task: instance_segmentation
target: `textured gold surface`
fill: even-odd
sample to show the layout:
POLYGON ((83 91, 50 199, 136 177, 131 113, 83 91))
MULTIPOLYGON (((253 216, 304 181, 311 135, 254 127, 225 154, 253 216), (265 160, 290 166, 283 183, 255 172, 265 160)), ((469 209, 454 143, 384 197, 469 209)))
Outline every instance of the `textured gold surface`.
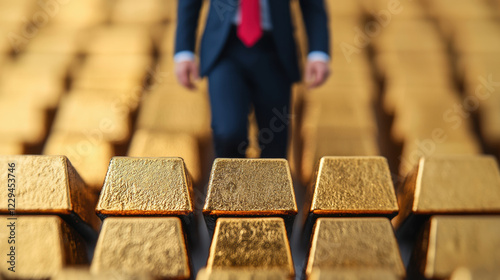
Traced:
POLYGON ((231 280, 235 279, 242 280, 291 280, 294 278, 288 273, 280 270, 260 269, 206 269, 204 268, 199 271, 197 275, 196 280, 231 280))
POLYGON ((119 271, 127 275, 139 275, 148 273, 157 278, 180 279, 190 279, 189 259, 180 219, 175 217, 163 218, 122 218, 107 218, 104 222, 97 244, 91 266, 91 273, 102 273, 110 271, 119 271))
POLYGON ((210 249, 209 257, 207 263, 207 269, 253 269, 280 270, 285 272, 292 277, 294 274, 294 266, 283 220, 279 218, 218 218, 214 235, 210 249))
POLYGON ((317 173, 317 177, 312 186, 313 190, 312 204, 308 211, 315 214, 330 215, 361 214, 384 214, 389 215, 396 214, 398 210, 398 206, 396 197, 387 160, 382 157, 323 157, 320 161, 317 173))
MULTIPOLYGON (((84 183, 67 158, 63 156, 2 156, 0 159, 0 164, 8 167, 8 163, 16 162, 16 188, 15 193, 16 197, 16 212, 20 214, 33 213, 40 214, 44 213, 49 214, 55 214, 70 215, 74 213, 78 216, 86 223, 90 225, 95 229, 99 229, 100 221, 94 212, 93 195, 91 191, 84 183)), ((0 171, 1 180, 0 183, 7 187, 8 170, 5 168, 0 171)), ((9 192, 6 187, 0 189, 0 199, 7 201, 9 192)), ((7 203, 0 205, 0 213, 8 213, 7 203)))
POLYGON ((306 271, 307 275, 310 275, 314 269, 330 269, 334 270, 338 269, 343 270, 349 269, 358 270, 375 269, 386 270, 392 272, 398 276, 404 277, 405 271, 393 230, 388 219, 382 218, 319 218, 315 225, 306 271))
POLYGON ((195 183, 200 182, 201 178, 201 168, 199 147, 196 138, 188 134, 184 134, 155 132, 143 129, 142 129, 135 132, 129 149, 128 156, 135 157, 181 157, 185 162, 188 171, 195 183))
POLYGON ((3 228, 11 222, 15 222, 15 244, 9 244, 7 241, 10 235, 10 228, 0 229, 0 238, 5 241, 0 243, 0 250, 5 261, 0 262, 0 269, 5 275, 10 277, 15 276, 16 279, 45 279, 54 275, 64 267, 69 265, 82 264, 87 263, 87 258, 85 246, 81 237, 69 226, 60 218, 56 216, 18 216, 16 221, 7 220, 12 217, 11 215, 0 216, 3 228), (10 246, 15 246, 16 266, 16 272, 12 273, 6 269, 11 265, 7 263, 6 254, 10 253, 10 246))
POLYGON ((86 136, 77 134, 73 135, 62 132, 52 132, 48 138, 43 151, 43 154, 48 155, 66 155, 70 161, 85 182, 94 192, 98 192, 101 190, 108 166, 110 160, 114 154, 114 150, 112 145, 104 141, 91 141, 86 136))
POLYGON ((147 273, 135 275, 126 275, 118 271, 111 271, 100 273, 91 273, 89 267, 85 267, 76 267, 66 268, 62 270, 53 277, 52 276, 51 280, 154 280, 154 278, 147 273))
POLYGON ((435 156, 421 159, 417 168, 407 178, 401 190, 397 190, 401 208, 400 215, 393 221, 397 226, 412 213, 426 215, 430 214, 467 213, 500 213, 500 175, 497 164, 494 158, 489 156, 435 156))
POLYGON ((377 269, 362 269, 354 269, 348 270, 336 269, 338 270, 330 269, 313 269, 313 271, 307 279, 310 280, 401 280, 405 277, 398 276, 393 272, 389 270, 377 269))
POLYGON ((194 208, 193 199, 191 195, 192 187, 189 177, 186 175, 184 163, 181 158, 144 158, 114 157, 110 163, 104 184, 96 210, 98 213, 106 215, 148 215, 169 214, 186 215, 192 213, 194 208))
POLYGON ((500 216, 435 216, 429 221, 430 225, 424 235, 424 239, 429 241, 427 244, 421 244, 419 249, 424 250, 426 257, 418 261, 424 265, 421 265, 421 273, 428 278, 445 278, 450 277, 454 270, 461 267, 465 267, 473 269, 498 269, 498 264, 500 264, 500 230, 500 216))
POLYGON ((283 159, 215 159, 211 173, 207 196, 203 210, 203 214, 238 214, 242 215, 251 213, 256 214, 297 214, 297 209, 291 176, 287 161, 283 159))

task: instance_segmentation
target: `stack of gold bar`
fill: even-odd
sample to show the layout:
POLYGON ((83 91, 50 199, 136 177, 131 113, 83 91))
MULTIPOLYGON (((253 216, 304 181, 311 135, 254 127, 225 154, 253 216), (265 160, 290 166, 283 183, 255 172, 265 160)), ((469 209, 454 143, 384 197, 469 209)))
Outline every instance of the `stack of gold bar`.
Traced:
MULTIPOLYGON (((258 125, 254 114, 250 115, 248 159, 213 159, 207 80, 201 80, 193 92, 181 87, 175 78, 173 61, 178 0, 0 0, 0 202, 0 279, 110 280, 145 279, 197 279, 201 280, 302 279, 415 279, 498 280, 500 259, 500 172, 497 162, 500 150, 500 0, 325 0, 331 36, 333 76, 319 88, 309 89, 306 81, 295 84, 292 91, 291 127, 289 159, 249 159, 260 156, 258 125)), ((308 52, 306 28, 301 13, 301 1, 290 1, 301 62, 305 63, 308 52)), ((201 36, 208 9, 235 9, 235 1, 214 0, 204 1, 197 37, 201 36)))

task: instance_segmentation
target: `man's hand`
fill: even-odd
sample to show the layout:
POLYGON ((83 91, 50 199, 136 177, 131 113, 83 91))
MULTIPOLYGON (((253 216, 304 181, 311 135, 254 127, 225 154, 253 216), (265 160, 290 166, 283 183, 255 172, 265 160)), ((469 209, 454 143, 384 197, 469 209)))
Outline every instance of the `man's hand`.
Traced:
POLYGON ((323 84, 326 80, 330 74, 330 69, 329 64, 323 61, 308 61, 306 66, 305 73, 305 80, 307 84, 308 82, 309 88, 314 88, 319 86, 323 84))
POLYGON ((176 75, 179 82, 181 84, 185 87, 191 90, 197 89, 194 83, 194 81, 195 81, 199 79, 199 72, 197 63, 194 61, 182 61, 184 62, 180 62, 176 63, 175 68, 176 75))

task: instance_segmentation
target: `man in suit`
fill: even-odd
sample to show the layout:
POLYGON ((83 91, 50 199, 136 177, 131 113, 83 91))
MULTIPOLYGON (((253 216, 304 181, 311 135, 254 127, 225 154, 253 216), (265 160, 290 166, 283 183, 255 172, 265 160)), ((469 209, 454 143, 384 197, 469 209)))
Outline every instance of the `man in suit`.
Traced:
MULTIPOLYGON (((212 113, 212 125, 216 157, 244 157, 248 141, 248 115, 253 105, 259 129, 259 142, 262 158, 285 158, 287 149, 291 85, 301 79, 298 63, 298 54, 294 39, 290 0, 210 0, 210 8, 200 49, 200 65, 199 69, 195 58, 196 32, 203 0, 178 0, 178 23, 175 50, 176 75, 180 83, 190 89, 194 88, 194 81, 200 76, 208 76, 210 102, 212 113)), ((328 21, 323 0, 299 0, 308 36, 309 53, 304 77, 311 87, 320 86, 329 76, 329 42, 328 21)))

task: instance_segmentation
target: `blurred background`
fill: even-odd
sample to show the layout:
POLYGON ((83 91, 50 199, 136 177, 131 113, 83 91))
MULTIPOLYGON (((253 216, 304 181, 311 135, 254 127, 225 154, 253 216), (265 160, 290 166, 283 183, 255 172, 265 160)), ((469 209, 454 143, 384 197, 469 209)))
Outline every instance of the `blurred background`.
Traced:
MULTIPOLYGON (((29 154, 66 155, 97 198, 112 156, 180 156, 184 159, 198 191, 197 201, 203 203, 203 195, 213 157, 206 81, 201 81, 194 92, 183 89, 175 80, 173 56, 177 0, 0 0, 0 155, 29 154)), ((500 0, 325 0, 328 6, 333 52, 332 61, 333 77, 319 89, 309 90, 302 83, 294 86, 291 142, 289 161, 297 187, 299 205, 303 204, 301 193, 310 181, 317 161, 323 156, 361 156, 380 155, 388 158, 395 185, 399 184, 422 156, 449 154, 489 154, 500 157, 500 0)), ((295 11, 296 36, 304 59, 307 52, 306 37, 297 1, 290 1, 295 11)), ((258 134, 254 118, 250 116, 250 146, 247 152, 249 157, 259 157, 258 134)), ((201 247, 196 267, 204 266, 208 247, 201 247)), ((296 265, 300 268, 304 252, 294 253, 296 265)), ((205 14, 210 5, 205 1, 205 14)))

